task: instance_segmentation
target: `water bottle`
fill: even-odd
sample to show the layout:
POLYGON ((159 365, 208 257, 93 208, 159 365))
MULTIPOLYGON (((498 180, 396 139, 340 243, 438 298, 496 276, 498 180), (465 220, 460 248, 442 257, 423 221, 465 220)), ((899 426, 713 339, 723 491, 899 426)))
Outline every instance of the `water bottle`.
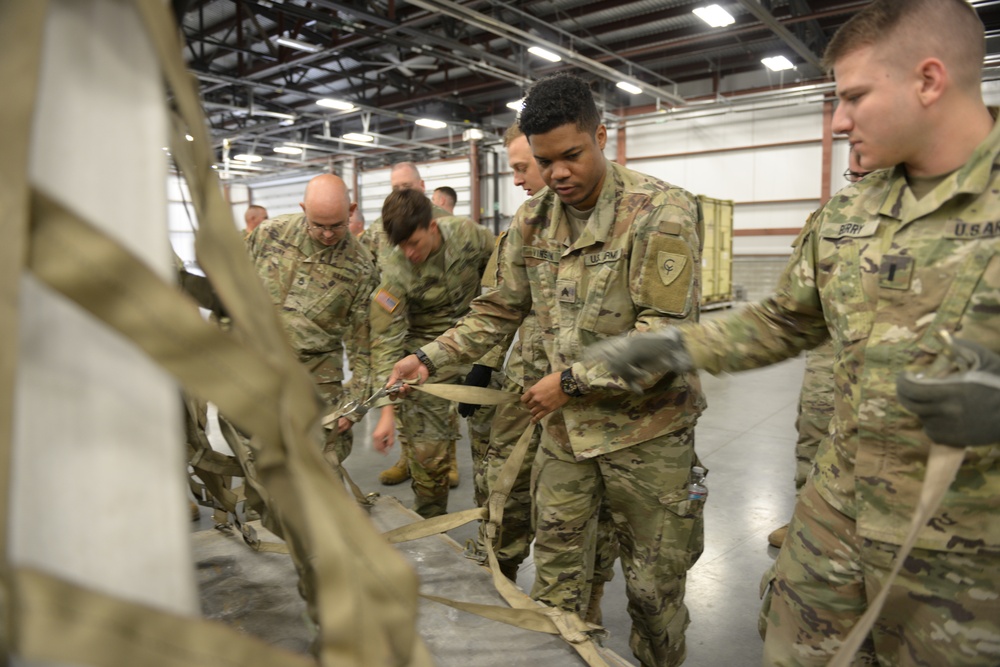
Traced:
POLYGON ((704 482, 708 471, 698 465, 691 468, 692 480, 688 486, 689 500, 703 501, 707 500, 708 490, 704 482))

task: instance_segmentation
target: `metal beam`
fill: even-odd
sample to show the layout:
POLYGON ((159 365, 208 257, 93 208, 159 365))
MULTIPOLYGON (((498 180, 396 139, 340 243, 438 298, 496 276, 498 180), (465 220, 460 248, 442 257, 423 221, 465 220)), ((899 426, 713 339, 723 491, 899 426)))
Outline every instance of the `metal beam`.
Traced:
POLYGON ((409 4, 421 7, 429 11, 442 13, 527 47, 539 46, 558 54, 567 62, 591 73, 613 82, 626 81, 642 88, 645 93, 668 103, 679 106, 685 105, 684 99, 675 93, 636 78, 626 73, 621 72, 581 54, 499 21, 479 12, 469 9, 450 0, 409 0, 409 4))
POLYGON ((821 72, 824 71, 819 57, 783 25, 768 11, 755 0, 739 0, 740 4, 759 20, 766 25, 808 63, 821 72))

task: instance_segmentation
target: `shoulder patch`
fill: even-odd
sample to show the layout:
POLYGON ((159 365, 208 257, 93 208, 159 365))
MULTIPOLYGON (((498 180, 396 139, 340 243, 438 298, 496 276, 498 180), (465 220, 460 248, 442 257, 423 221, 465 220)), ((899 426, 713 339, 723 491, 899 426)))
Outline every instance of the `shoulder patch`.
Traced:
POLYGON ((658 251, 657 256, 657 266, 660 278, 664 286, 669 286, 682 274, 687 262, 687 256, 682 254, 665 251, 658 251))
POLYGON ((383 288, 378 290, 373 300, 381 307, 388 312, 391 313, 399 306, 399 298, 393 295, 385 289, 383 288))

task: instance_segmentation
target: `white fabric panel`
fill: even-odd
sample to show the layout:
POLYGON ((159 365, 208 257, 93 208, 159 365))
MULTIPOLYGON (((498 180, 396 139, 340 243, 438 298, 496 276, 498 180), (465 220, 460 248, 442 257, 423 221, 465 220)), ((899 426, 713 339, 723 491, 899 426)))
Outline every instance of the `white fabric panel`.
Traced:
MULTIPOLYGON (((455 215, 471 216, 471 168, 467 158, 462 158, 424 163, 415 163, 425 186, 425 192, 429 198, 437 186, 449 186, 456 190, 458 201, 455 208, 455 215)), ((391 191, 390 176, 391 170, 389 166, 381 169, 360 172, 359 182, 365 223, 367 227, 380 217, 383 202, 391 191)), ((489 207, 488 200, 482 199, 483 207, 489 207)))
MULTIPOLYGON (((175 384, 130 343, 27 275, 22 286, 19 364, 15 408, 10 557, 16 564, 34 566, 103 592, 185 614, 199 614, 191 555, 179 394, 175 384)), ((165 278, 173 276, 166 224, 166 113, 160 71, 132 4, 97 0, 55 0, 50 6, 44 39, 42 75, 32 137, 31 181, 116 238, 165 278)))

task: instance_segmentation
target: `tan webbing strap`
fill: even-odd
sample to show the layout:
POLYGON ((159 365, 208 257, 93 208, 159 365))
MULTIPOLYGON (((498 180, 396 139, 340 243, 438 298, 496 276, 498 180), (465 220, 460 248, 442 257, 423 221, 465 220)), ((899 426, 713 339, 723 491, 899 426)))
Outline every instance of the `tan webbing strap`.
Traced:
POLYGON ((946 492, 954 481, 963 461, 965 453, 965 449, 942 445, 932 444, 927 464, 925 477, 917 507, 911 522, 909 533, 897 554, 892 568, 878 595, 869 604, 865 613, 853 628, 833 659, 828 663, 828 667, 850 667, 857 651, 868 635, 882 609, 893 584, 915 543, 919 533, 936 512, 946 492))
POLYGON ((496 405, 513 402, 520 400, 520 395, 510 392, 486 388, 442 383, 410 384, 413 389, 438 397, 455 402, 483 405, 496 405))
MULTIPOLYGON (((256 354, 279 361, 285 381, 277 401, 279 433, 247 429, 262 444, 255 461, 258 474, 275 503, 286 541, 301 563, 309 563, 307 574, 315 579, 315 610, 319 623, 317 643, 321 663, 369 665, 387 662, 429 666, 431 659, 415 630, 417 580, 408 563, 374 531, 367 516, 350 500, 310 436, 319 419, 317 394, 310 377, 292 354, 277 316, 245 255, 245 249, 211 166, 214 160, 196 90, 180 56, 182 48, 176 28, 159 0, 137 0, 184 124, 175 126, 173 152, 188 182, 202 228, 195 241, 199 261, 218 292, 239 333, 253 341, 256 354), (197 138, 195 142, 183 141, 184 130, 197 138)), ((226 412, 242 430, 237 414, 226 412)))
POLYGON ((487 519, 487 508, 478 507, 418 521, 383 533, 384 537, 392 544, 396 544, 446 532, 475 520, 487 519))
POLYGON ((0 186, 0 209, 3 213, 0 231, 3 241, 0 245, 0 646, 5 647, 0 662, 7 664, 7 654, 16 634, 16 573, 11 571, 8 562, 8 542, 10 502, 10 470, 13 439, 15 385, 19 350, 19 305, 22 268, 25 262, 30 199, 28 173, 32 119, 38 87, 44 19, 48 4, 46 0, 35 2, 0 2, 0 81, 4 82, 4 100, 0 107, 0 186))
POLYGON ((84 664, 98 666, 189 667, 196 665, 223 667, 317 667, 311 658, 274 647, 220 623, 173 615, 151 607, 130 603, 60 580, 28 568, 17 571, 17 598, 24 603, 17 609, 17 652, 26 657, 67 664, 84 664))
MULTIPOLYGON (((497 483, 484 507, 424 520, 386 532, 384 535, 392 544, 447 531, 468 521, 454 522, 448 520, 454 517, 484 518, 487 522, 487 538, 485 546, 495 588, 511 608, 457 601, 424 594, 420 596, 489 619, 525 629, 559 635, 573 648, 590 667, 608 667, 608 663, 590 638, 590 632, 601 630, 600 626, 585 623, 577 614, 549 607, 531 599, 502 573, 495 553, 494 542, 502 519, 504 506, 524 459, 536 426, 532 423, 521 436, 502 467, 497 483)), ((495 394, 518 395, 494 390, 483 390, 495 394)), ((484 394, 488 401, 498 398, 484 394)), ((417 388, 429 385, 413 385, 417 388)), ((453 385, 437 385, 460 388, 453 385)))
POLYGON ((29 208, 28 162, 33 110, 37 93, 43 30, 48 1, 0 3, 0 81, 4 81, 4 99, 0 107, 0 194, 0 209, 3 213, 0 249, 0 645, 7 645, 8 617, 4 610, 10 583, 7 572, 10 459, 13 442, 13 418, 15 385, 18 354, 19 324, 18 308, 22 269, 25 262, 29 208))
MULTIPOLYGON (((198 140, 178 151, 204 231, 198 237, 199 257, 250 347, 240 345, 201 320, 192 306, 125 251, 47 196, 37 194, 33 200, 34 240, 30 261, 41 278, 129 337, 184 384, 191 394, 215 402, 238 426, 262 441, 257 466, 282 518, 290 545, 304 562, 312 558, 325 565, 307 569, 315 584, 320 664, 365 666, 374 664, 431 665, 430 657, 415 632, 416 580, 408 564, 377 535, 362 512, 350 502, 309 435, 318 417, 318 401, 312 382, 287 347, 282 330, 262 288, 254 290, 255 279, 212 172, 211 153, 192 82, 185 73, 174 23, 159 0, 137 0, 163 63, 186 127, 198 140), (53 235, 81 241, 62 255, 89 259, 62 266, 44 246, 53 235)), ((7 647, 31 660, 62 659, 106 665, 230 665, 228 657, 237 655, 239 664, 316 664, 312 661, 241 637, 224 626, 152 612, 138 605, 67 589, 63 583, 24 571, 14 578, 9 619, 16 619, 17 632, 7 647), (157 631, 159 615, 169 621, 157 631), (101 652, 102 644, 119 648, 101 652)), ((30 30, 7 43, 20 46, 30 30)), ((10 129, 28 135, 23 125, 10 129)))

